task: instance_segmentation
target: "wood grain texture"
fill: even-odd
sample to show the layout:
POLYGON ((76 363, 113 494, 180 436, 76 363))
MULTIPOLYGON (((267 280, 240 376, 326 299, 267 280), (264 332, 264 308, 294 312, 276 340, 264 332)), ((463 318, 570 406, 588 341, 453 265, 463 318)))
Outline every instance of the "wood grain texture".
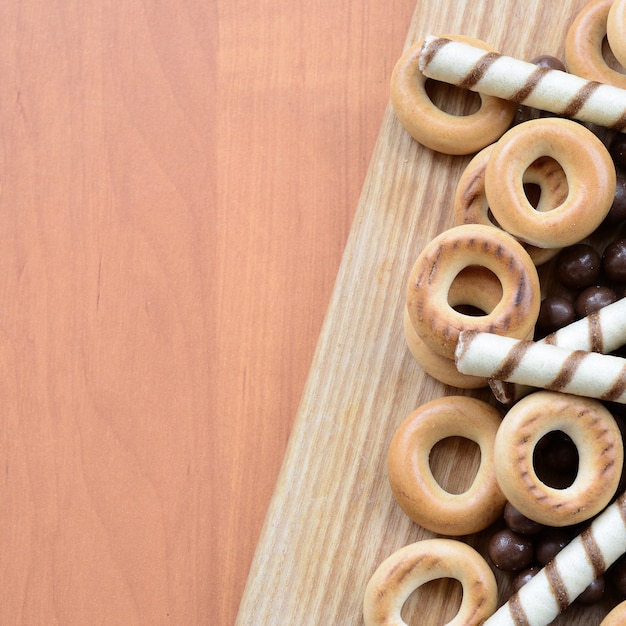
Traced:
POLYGON ((4 478, 0 498, 0 623, 8 625, 233 624, 311 360, 387 98, 387 77, 402 46, 413 9, 413 0, 367 0, 360 3, 263 1, 34 0, 4 3, 0 16, 0 214, 1 378, 3 407, 0 432, 0 464, 4 478))
MULTIPOLYGON (((385 114, 291 438, 248 581, 237 624, 361 624, 364 586, 380 561, 404 544, 432 535, 409 521, 393 501, 385 471, 388 444, 396 428, 408 413, 431 398, 458 392, 425 376, 407 352, 402 329, 405 283, 412 263, 425 243, 453 222, 450 207, 455 184, 468 159, 435 154, 411 141, 388 108, 385 114)), ((527 60, 544 52, 562 57, 566 30, 585 1, 548 3, 537 0, 521 3, 511 0, 498 3, 474 2, 462 10, 457 2, 418 3, 408 35, 408 44, 430 33, 462 33, 481 38, 507 54, 527 60)), ((407 610, 419 624, 442 623, 454 613, 454 603, 443 601, 450 590, 458 603, 459 589, 447 583, 429 586, 428 593, 414 596, 407 610)), ((438 456, 440 474, 453 484, 476 463, 473 457, 438 456)), ((554 624, 599 624, 605 608, 595 607, 584 612, 572 608, 554 624)), ((486 536, 480 534, 466 539, 484 553, 486 536)), ((501 602, 510 591, 501 575, 501 602)))

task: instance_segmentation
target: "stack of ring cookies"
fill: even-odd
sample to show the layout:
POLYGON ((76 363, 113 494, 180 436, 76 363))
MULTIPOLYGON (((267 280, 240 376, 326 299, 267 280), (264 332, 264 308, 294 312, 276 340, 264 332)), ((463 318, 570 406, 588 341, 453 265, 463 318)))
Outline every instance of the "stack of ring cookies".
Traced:
POLYGON ((486 379, 467 378, 459 373, 453 359, 460 332, 464 330, 484 330, 521 339, 527 338, 533 333, 540 306, 540 287, 536 267, 526 250, 511 235, 500 229, 482 224, 464 224, 446 230, 428 244, 419 255, 410 273, 406 296, 405 334, 413 355, 425 371, 442 382, 462 388, 474 388, 487 385, 486 379), (472 306, 483 314, 477 315, 464 312, 461 305, 472 306))

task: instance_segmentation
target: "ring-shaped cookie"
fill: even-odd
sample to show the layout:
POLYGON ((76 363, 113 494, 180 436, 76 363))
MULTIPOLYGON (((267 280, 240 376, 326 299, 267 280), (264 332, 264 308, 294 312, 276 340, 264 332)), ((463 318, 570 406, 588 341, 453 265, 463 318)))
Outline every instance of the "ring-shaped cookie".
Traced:
POLYGON ((626 66, 626 0, 613 0, 608 13, 607 22, 607 37, 609 45, 614 56, 621 65, 626 66))
POLYGON ((626 622, 626 601, 623 601, 616 606, 608 613, 600 624, 600 626, 623 626, 626 622))
POLYGON ((511 504, 527 517, 537 522, 556 527, 569 526, 589 519, 601 511, 611 500, 619 484, 623 461, 623 445, 619 428, 610 412, 598 400, 551 391, 538 391, 522 399, 512 407, 503 419, 495 439, 495 472, 501 489, 511 504), (547 433, 561 431, 569 436, 577 448, 579 460, 578 471, 571 485, 562 489, 549 486, 538 477, 534 465, 533 454, 538 443, 547 433))
POLYGON ((558 248, 575 244, 591 234, 604 220, 614 200, 616 187, 616 170, 608 150, 594 134, 582 125, 572 120, 556 118, 542 118, 529 121, 512 128, 495 144, 485 172, 485 190, 491 211, 501 227, 518 239, 539 247, 558 248), (528 200, 523 187, 524 175, 530 165, 541 157, 552 157, 564 170, 569 191, 566 198, 558 207, 548 211, 537 211, 528 200))
MULTIPOLYGON (((458 181, 453 202, 455 221, 457 225, 473 223, 500 226, 492 217, 485 190, 485 174, 487 165, 495 144, 491 144, 475 155, 466 166, 458 181)), ((567 196, 567 181, 562 169, 554 160, 543 157, 532 163, 523 174, 523 185, 530 184, 537 185, 540 190, 539 200, 536 207, 537 211, 548 211, 560 205, 567 196)), ((558 254, 559 248, 542 248, 521 242, 537 266, 542 265, 558 254)))
POLYGON ((406 515, 419 525, 435 533, 451 536, 460 536, 478 532, 486 528, 502 515, 506 500, 497 482, 494 467, 494 441, 502 418, 497 409, 481 400, 465 396, 444 396, 426 403, 406 417, 394 434, 389 449, 387 462, 389 483, 394 497, 406 515), (439 484, 433 475, 430 465, 431 450, 438 443, 447 437, 462 437, 476 443, 480 449, 480 464, 474 480, 469 488, 463 493, 450 493, 439 484))
POLYGON ((441 578, 451 578, 459 581, 464 589, 458 614, 445 626, 476 626, 483 623, 495 610, 497 605, 497 586, 494 574, 484 559, 475 549, 460 541, 451 539, 433 538, 407 545, 386 558, 378 567, 367 584, 364 597, 363 609, 365 626, 407 626, 401 615, 402 607, 413 591, 427 582, 441 578))
MULTIPOLYGON (((416 332, 410 320, 407 307, 405 305, 403 320, 405 336, 408 348, 416 361, 426 373, 443 383, 453 387, 468 389, 475 389, 485 387, 489 384, 486 378, 473 376, 460 373, 457 368, 454 359, 445 358, 428 347, 416 332)), ((448 297, 449 304, 453 307, 473 307, 485 313, 493 310, 502 297, 502 288, 498 279, 490 270, 477 266, 470 266, 461 271, 451 285, 448 297)))
POLYGON ((577 15, 567 32, 565 44, 565 62, 569 72, 584 78, 612 85, 621 88, 626 88, 626 75, 611 68, 607 63, 603 53, 603 42, 607 34, 607 21, 613 0, 591 0, 577 15))
MULTIPOLYGON (((390 100, 397 118, 408 133, 419 143, 431 149, 442 153, 454 155, 465 155, 474 153, 496 140, 510 127, 516 111, 516 105, 503 99, 480 94, 481 105, 478 111, 469 115, 455 115, 446 113, 433 103, 426 90, 426 78, 419 69, 419 60, 423 41, 419 42, 408 49, 397 62, 392 73, 390 85, 390 100)), ((464 42, 492 51, 494 50, 484 42, 473 38, 457 35, 444 35, 449 38, 464 42)))
MULTIPOLYGON (((534 329, 540 306, 540 286, 536 267, 527 252, 510 234, 497 228, 480 224, 463 224, 444 231, 425 246, 413 265, 407 285, 406 302, 411 323, 420 337, 432 350, 445 357, 453 359, 460 331, 473 330, 495 333, 525 340, 534 329), (451 286, 458 274, 468 266, 481 266, 494 273, 502 286, 502 297, 496 306, 484 315, 469 315, 455 309, 449 302, 449 294, 451 286)), ((478 306, 484 311, 489 310, 483 306, 478 306)))
POLYGON ((478 389, 488 386, 488 378, 475 376, 459 373, 454 360, 442 356, 429 348, 416 332, 410 320, 407 307, 404 308, 403 323, 406 344, 416 362, 428 375, 442 383, 456 388, 467 389, 478 389))

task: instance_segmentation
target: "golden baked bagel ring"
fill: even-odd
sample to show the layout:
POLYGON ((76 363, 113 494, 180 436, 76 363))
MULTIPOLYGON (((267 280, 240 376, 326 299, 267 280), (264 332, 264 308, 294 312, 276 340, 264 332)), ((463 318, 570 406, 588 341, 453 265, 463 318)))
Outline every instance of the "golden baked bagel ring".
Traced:
MULTIPOLYGON (((426 90, 426 78, 419 69, 419 60, 423 41, 419 42, 408 49, 397 62, 392 73, 390 85, 390 100, 397 118, 408 133, 419 143, 431 149, 442 153, 454 155, 464 155, 474 153, 499 138, 510 127, 516 111, 516 105, 503 99, 480 94, 481 105, 478 111, 469 115, 456 115, 446 113, 433 103, 426 90)), ((463 41, 487 50, 494 50, 484 42, 470 37, 456 35, 445 35, 445 37, 459 41, 463 41)))
POLYGON ((592 233, 604 220, 613 202, 616 189, 616 170, 608 150, 594 134, 582 125, 572 120, 556 118, 540 118, 523 123, 508 131, 495 145, 488 162, 485 174, 485 189, 491 211, 501 227, 518 239, 539 247, 556 248, 573 245, 592 233), (524 174, 530 165, 541 157, 551 157, 563 168, 568 184, 568 196, 558 207, 548 211, 537 211, 528 200, 523 187, 524 174))
POLYGON ((416 260, 410 273, 406 294, 406 303, 410 320, 419 337, 434 351, 452 360, 461 330, 478 330, 504 335, 519 339, 526 339, 534 329, 540 306, 540 289, 537 270, 529 255, 511 235, 500 229, 480 224, 467 224, 453 227, 443 232, 426 245, 416 260), (451 286, 458 274, 468 266, 481 266, 494 273, 502 286, 502 297, 495 307, 478 306, 481 310, 486 311, 486 315, 469 315, 455 309, 449 302, 449 294, 451 286))
POLYGON ((456 616, 445 626, 479 626, 495 611, 497 604, 497 586, 495 577, 490 567, 475 549, 460 541, 451 539, 435 538, 416 542, 400 549, 385 559, 376 570, 366 586, 363 608, 365 626, 407 626, 401 615, 402 607, 412 592, 425 583, 441 578, 450 578, 460 581, 463 590, 460 608, 456 616))
POLYGON ((613 0, 608 13, 607 22, 607 37, 609 45, 616 59, 622 66, 626 66, 626 0, 613 0))
POLYGON ((609 84, 621 88, 626 88, 626 76, 610 67, 607 63, 603 54, 603 42, 607 34, 607 23, 609 12, 614 0, 591 0, 577 15, 567 32, 565 46, 565 61, 568 71, 583 78, 609 84))
POLYGON ((463 374, 459 372, 454 360, 442 356, 429 348, 416 332, 410 320, 407 307, 404 310, 403 320, 405 339, 410 352, 417 363, 427 374, 442 383, 454 387, 464 389, 478 389, 488 386, 488 378, 463 374))
POLYGON ((530 519, 554 527, 569 526, 589 519, 604 509, 616 492, 620 479, 623 461, 623 445, 619 427, 610 412, 598 400, 552 391, 537 391, 517 402, 504 417, 495 439, 495 472, 501 489, 513 506, 530 519), (554 431, 564 433, 570 437, 578 451, 578 472, 571 485, 565 488, 554 488, 546 484, 536 474, 533 457, 536 446, 545 435, 554 431))
MULTIPOLYGON (((470 266, 462 270, 451 284, 448 295, 449 306, 461 308, 470 307, 480 310, 484 313, 491 312, 502 298, 502 287, 500 282, 492 272, 484 267, 470 266)), ((466 389, 474 389, 487 386, 488 382, 486 378, 459 373, 454 359, 446 358, 430 349, 417 333, 412 325, 408 311, 408 307, 404 307, 404 330, 408 348, 416 361, 426 373, 443 383, 455 387, 466 389)))
POLYGON ((600 626, 624 626, 626 623, 626 601, 623 601, 616 606, 608 613, 600 624, 600 626))
MULTIPOLYGON (((459 372, 454 359, 444 357, 429 348, 416 332, 410 320, 407 307, 405 305, 403 318, 405 337, 408 348, 416 361, 426 373, 443 383, 453 387, 468 389, 482 388, 489 384, 486 378, 463 374, 459 372)), ((479 266, 472 266, 463 269, 457 276, 450 287, 448 301, 451 306, 460 308, 469 307, 480 310, 484 313, 490 312, 502 298, 502 287, 499 280, 491 271, 479 266)))
POLYGON ((486 528, 502 515, 506 500, 497 482, 494 467, 494 441, 502 418, 497 409, 481 400, 465 396, 448 396, 438 398, 423 405, 406 418, 396 431, 389 447, 387 464, 389 481, 393 495, 405 514, 423 528, 442 535, 459 536, 478 532, 486 528), (462 437, 478 444, 480 451, 480 464, 473 483, 465 492, 457 494, 446 491, 433 476, 430 464, 431 449, 438 443, 447 437, 462 437))
MULTIPOLYGON (((491 144, 475 155, 466 166, 458 181, 453 202, 455 221, 456 225, 474 223, 498 226, 491 213, 485 190, 485 175, 487 164, 495 144, 491 144)), ((559 206, 567 196, 567 180, 561 167, 552 159, 542 157, 530 165, 523 175, 523 185, 531 184, 539 187, 540 193, 536 211, 547 211, 559 206)), ((521 242, 537 266, 547 262, 559 253, 559 248, 541 248, 521 242)))

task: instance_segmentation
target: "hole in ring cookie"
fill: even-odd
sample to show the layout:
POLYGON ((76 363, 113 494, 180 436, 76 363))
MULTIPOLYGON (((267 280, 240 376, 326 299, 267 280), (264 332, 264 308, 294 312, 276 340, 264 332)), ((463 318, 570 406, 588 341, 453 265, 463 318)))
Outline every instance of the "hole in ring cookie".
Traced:
POLYGON ((461 314, 477 317, 487 315, 492 312, 502 298, 502 285, 496 274, 488 268, 476 265, 472 265, 462 269, 452 281, 448 294, 448 305, 461 314))
POLYGON ((430 469, 434 479, 446 492, 457 495, 467 492, 474 482, 480 465, 480 448, 477 443, 467 438, 458 436, 450 436, 439 441, 431 448, 429 458, 430 469), (458 472, 457 466, 446 461, 452 458, 457 459, 463 459, 464 464, 464 472, 458 472))
POLYGON ((440 578, 425 583, 412 592, 405 602, 401 610, 401 617, 408 624, 421 624, 425 613, 432 615, 433 622, 443 624, 450 622, 458 613, 462 597, 462 585, 458 580, 450 578, 440 578), (428 610, 424 606, 428 604, 428 610))
POLYGON ((528 201, 535 210, 542 212, 553 210, 562 204, 567 198, 569 191, 566 174, 562 166, 553 158, 549 156, 542 156, 531 163, 524 173, 522 187, 528 201))
POLYGON ((439 109, 448 115, 465 116, 472 115, 478 112, 481 106, 481 100, 478 93, 463 89, 453 85, 430 79, 426 79, 424 87, 427 94, 433 104, 439 109))
POLYGON ((566 489, 574 483, 578 472, 579 460, 578 450, 571 437, 562 431, 555 430, 546 434, 538 441, 533 454, 533 465, 536 475, 544 484, 556 489, 566 489))

